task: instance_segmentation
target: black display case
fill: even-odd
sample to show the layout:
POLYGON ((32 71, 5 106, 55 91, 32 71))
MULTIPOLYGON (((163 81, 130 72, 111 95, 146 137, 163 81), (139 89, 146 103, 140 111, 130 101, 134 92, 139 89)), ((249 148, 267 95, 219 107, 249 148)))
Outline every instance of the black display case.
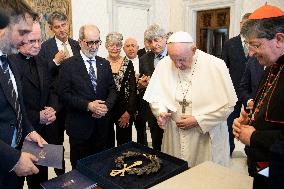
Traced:
MULTIPOLYGON (((139 189, 148 188, 155 185, 180 173, 188 169, 188 165, 186 161, 180 159, 136 143, 134 142, 130 142, 115 148, 108 150, 102 152, 85 158, 78 161, 76 169, 89 178, 97 182, 100 187, 107 189, 125 189, 123 188, 132 189, 139 189), (110 176, 110 172, 114 169, 116 169, 115 159, 123 153, 129 151, 131 151, 150 154, 155 155, 161 160, 161 167, 159 171, 155 173, 146 174, 140 175, 130 175, 126 173, 125 176, 110 176)), ((125 163, 130 165, 136 160, 132 159, 125 163)), ((145 164, 150 163, 145 160, 141 166, 145 166, 145 164)))

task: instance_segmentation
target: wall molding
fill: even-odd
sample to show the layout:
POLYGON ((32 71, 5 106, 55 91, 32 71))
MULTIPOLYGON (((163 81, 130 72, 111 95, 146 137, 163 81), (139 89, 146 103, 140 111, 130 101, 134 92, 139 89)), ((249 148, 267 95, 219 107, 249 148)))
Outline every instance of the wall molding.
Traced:
POLYGON ((108 3, 108 8, 109 20, 110 20, 109 24, 110 31, 117 31, 117 29, 118 9, 121 7, 138 9, 142 10, 146 10, 148 13, 147 24, 150 25, 150 24, 154 18, 154 0, 109 0, 108 3))

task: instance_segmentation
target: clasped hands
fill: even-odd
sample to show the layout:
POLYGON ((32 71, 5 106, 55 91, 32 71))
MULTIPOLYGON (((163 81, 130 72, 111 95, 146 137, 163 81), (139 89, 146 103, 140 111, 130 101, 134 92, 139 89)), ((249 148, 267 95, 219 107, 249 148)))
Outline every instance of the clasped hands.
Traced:
MULTIPOLYGON (((176 126, 181 129, 189 129, 194 127, 198 125, 198 123, 194 116, 188 115, 182 115, 178 121, 176 121, 176 126)), ((160 128, 165 129, 168 121, 169 121, 170 117, 171 117, 171 113, 165 112, 163 112, 159 114, 157 118, 157 121, 160 128)))
POLYGON ((40 113, 40 124, 43 124, 48 125, 55 121, 56 119, 56 111, 51 107, 44 107, 44 110, 41 110, 40 113))
POLYGON ((250 145, 250 141, 252 133, 256 130, 253 126, 247 125, 249 121, 248 114, 243 110, 242 109, 240 116, 240 117, 235 119, 232 126, 233 130, 233 133, 236 139, 240 140, 243 144, 248 145, 250 145))
MULTIPOLYGON (((40 171, 38 169, 34 164, 34 162, 38 161, 38 158, 32 154, 25 152, 21 152, 20 158, 19 159, 13 170, 16 174, 18 176, 25 176, 29 175, 36 174, 40 171)), ((36 131, 33 131, 24 139, 35 142, 39 145, 37 146, 43 147, 44 144, 48 144, 47 143, 36 131)))
POLYGON ((99 118, 103 117, 104 116, 105 116, 108 111, 108 109, 105 103, 105 101, 99 100, 94 100, 96 101, 89 102, 88 106, 88 110, 92 112, 92 117, 99 118))

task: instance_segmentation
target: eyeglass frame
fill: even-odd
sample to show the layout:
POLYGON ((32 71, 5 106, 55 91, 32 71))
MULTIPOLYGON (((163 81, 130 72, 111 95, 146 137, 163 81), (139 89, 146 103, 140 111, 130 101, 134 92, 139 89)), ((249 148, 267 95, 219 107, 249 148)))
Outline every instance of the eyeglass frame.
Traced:
POLYGON ((42 43, 42 39, 36 39, 32 40, 26 40, 28 41, 24 44, 32 45, 35 45, 36 43, 41 44, 42 43))
MULTIPOLYGON (((258 50, 263 46, 264 42, 258 42, 261 44, 255 45, 251 44, 250 45, 248 41, 244 41, 244 44, 247 48, 248 50, 250 48, 254 50, 258 50)), ((263 38, 264 39, 265 39, 269 41, 273 40, 274 38, 275 40, 275 37, 271 39, 263 38)))
POLYGON ((90 48, 94 46, 94 45, 97 46, 102 44, 102 41, 99 39, 95 41, 91 41, 81 40, 86 43, 86 45, 90 48))

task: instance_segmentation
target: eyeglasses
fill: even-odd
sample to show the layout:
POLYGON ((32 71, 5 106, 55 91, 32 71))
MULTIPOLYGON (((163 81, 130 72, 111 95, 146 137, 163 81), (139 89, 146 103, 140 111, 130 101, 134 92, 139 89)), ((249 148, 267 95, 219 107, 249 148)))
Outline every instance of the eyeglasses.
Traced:
POLYGON ((113 48, 120 49, 122 48, 122 44, 118 43, 111 43, 107 45, 108 48, 113 49, 113 48))
POLYGON ((89 47, 93 47, 95 45, 96 46, 101 45, 102 41, 101 40, 91 41, 87 41, 83 40, 87 45, 89 47))
POLYGON ((276 39, 276 37, 275 37, 271 39, 261 38, 257 39, 259 40, 255 40, 248 42, 250 41, 244 41, 244 43, 247 48, 247 49, 258 50, 266 43, 272 40, 276 39))
POLYGON ((250 44, 249 42, 245 41, 244 42, 244 43, 248 50, 250 48, 255 50, 259 49, 262 45, 262 43, 256 44, 250 44))
POLYGON ((36 43, 41 44, 42 42, 42 40, 40 39, 37 39, 33 40, 29 40, 28 39, 27 44, 35 45, 36 43))

